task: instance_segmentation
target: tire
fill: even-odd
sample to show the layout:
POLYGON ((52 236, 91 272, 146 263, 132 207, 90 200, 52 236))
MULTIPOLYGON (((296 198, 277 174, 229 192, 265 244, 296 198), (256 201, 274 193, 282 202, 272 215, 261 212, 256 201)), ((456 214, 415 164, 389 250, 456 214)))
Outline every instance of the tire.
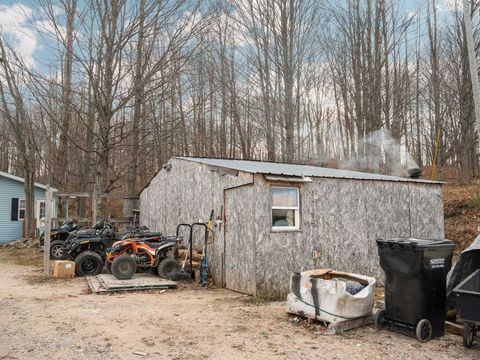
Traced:
POLYGON ((385 310, 382 309, 382 310, 377 311, 374 316, 374 322, 375 326, 378 330, 382 330, 386 328, 387 324, 385 318, 385 310))
POLYGON ((158 275, 162 278, 171 280, 175 278, 176 274, 181 271, 181 266, 175 259, 171 258, 167 258, 163 260, 162 260, 158 266, 158 275))
POLYGON ((111 270, 112 274, 119 280, 126 280, 131 278, 135 273, 137 268, 135 259, 129 255, 125 254, 119 256, 112 261, 111 270))
POLYGON ((65 254, 64 247, 64 242, 61 240, 55 240, 51 242, 50 247, 50 259, 53 260, 60 260, 64 259, 65 254))
POLYGON ((111 262, 107 260, 105 260, 105 262, 104 266, 108 273, 111 274, 112 272, 111 268, 112 266, 112 262, 111 262))
POLYGON ((102 270, 103 266, 103 260, 101 256, 95 252, 91 251, 86 251, 79 254, 75 259, 75 265, 76 263, 75 271, 78 276, 94 276, 100 274, 102 270))
POLYGON ((425 319, 421 319, 418 323, 416 327, 416 338, 421 342, 426 342, 431 339, 432 333, 432 326, 429 320, 425 319))
POLYGON ((463 343, 464 347, 468 348, 472 348, 474 340, 475 336, 475 325, 470 323, 465 322, 464 324, 463 333, 463 343))

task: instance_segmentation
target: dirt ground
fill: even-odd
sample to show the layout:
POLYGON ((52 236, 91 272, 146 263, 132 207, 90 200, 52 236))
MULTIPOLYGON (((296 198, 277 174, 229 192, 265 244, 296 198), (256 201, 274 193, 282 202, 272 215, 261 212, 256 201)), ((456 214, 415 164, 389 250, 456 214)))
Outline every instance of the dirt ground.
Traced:
POLYGON ((0 249, 0 359, 238 359, 415 359, 479 359, 480 346, 476 345, 473 349, 464 349, 460 336, 450 334, 423 344, 412 338, 386 331, 377 331, 372 325, 340 335, 326 335, 324 326, 318 324, 308 326, 298 318, 286 315, 284 302, 254 303, 250 297, 216 287, 198 288, 192 285, 182 286, 177 290, 125 293, 102 295, 88 293, 85 278, 66 280, 43 280, 39 249, 0 249), (144 355, 133 354, 139 351, 144 355), (20 265, 22 259, 26 264, 20 265))

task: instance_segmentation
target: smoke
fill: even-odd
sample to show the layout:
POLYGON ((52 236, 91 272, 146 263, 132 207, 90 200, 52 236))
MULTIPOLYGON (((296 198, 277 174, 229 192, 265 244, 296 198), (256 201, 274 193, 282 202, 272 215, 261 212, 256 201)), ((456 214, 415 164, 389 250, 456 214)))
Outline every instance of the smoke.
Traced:
POLYGON ((393 175, 398 176, 408 176, 408 169, 418 168, 418 165, 409 153, 404 145, 395 140, 387 129, 382 128, 369 134, 369 135, 359 141, 357 147, 357 152, 354 157, 349 160, 339 163, 340 167, 346 169, 393 175))

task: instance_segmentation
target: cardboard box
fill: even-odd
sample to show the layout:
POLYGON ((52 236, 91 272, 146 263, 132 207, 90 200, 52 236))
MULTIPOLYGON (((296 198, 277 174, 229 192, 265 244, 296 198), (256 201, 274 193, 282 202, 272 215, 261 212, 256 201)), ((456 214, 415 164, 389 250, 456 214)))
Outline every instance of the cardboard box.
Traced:
POLYGON ((73 278, 75 275, 75 263, 71 261, 65 260, 57 260, 53 262, 53 277, 58 278, 73 278))

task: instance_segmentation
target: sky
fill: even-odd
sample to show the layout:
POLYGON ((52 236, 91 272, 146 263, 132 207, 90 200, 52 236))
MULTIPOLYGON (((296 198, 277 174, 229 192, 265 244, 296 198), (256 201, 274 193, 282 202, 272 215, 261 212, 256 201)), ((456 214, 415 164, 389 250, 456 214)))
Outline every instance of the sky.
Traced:
MULTIPOLYGON (((17 54, 21 56, 26 64, 38 70, 46 69, 47 64, 52 58, 52 45, 51 41, 46 40, 51 27, 41 15, 38 9, 38 4, 36 0, 1 0, 0 9, 0 30, 10 44, 15 50, 17 54), (42 35, 33 25, 40 26, 44 30, 42 35)), ((403 0, 402 4, 405 8, 406 13, 413 12, 420 7, 422 12, 426 11, 424 5, 427 0, 403 0)), ((437 4, 439 13, 446 13, 458 0, 437 0, 437 4)), ((386 0, 389 1, 399 1, 397 0, 386 0)))

